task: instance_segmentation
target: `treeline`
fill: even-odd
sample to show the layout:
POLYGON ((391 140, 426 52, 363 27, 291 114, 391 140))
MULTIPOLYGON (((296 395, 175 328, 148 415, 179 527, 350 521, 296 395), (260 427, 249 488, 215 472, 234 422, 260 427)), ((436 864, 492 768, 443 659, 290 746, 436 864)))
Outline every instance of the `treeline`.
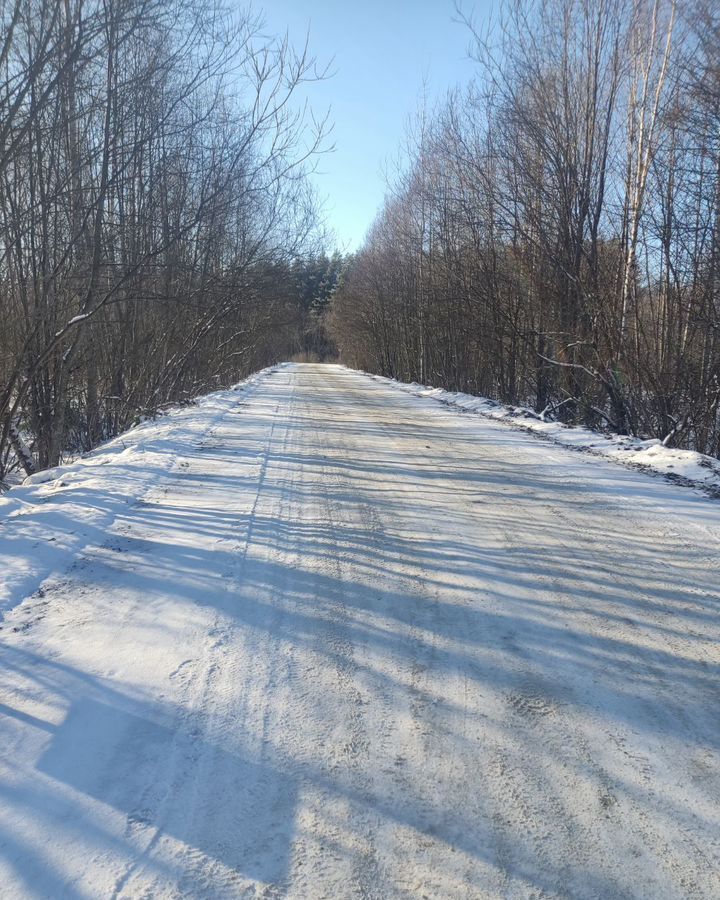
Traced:
POLYGON ((346 259, 336 251, 329 257, 324 254, 298 261, 293 265, 288 278, 288 283, 291 287, 299 317, 296 333, 297 350, 295 356, 306 361, 315 362, 333 361, 337 356, 337 349, 327 327, 327 319, 332 298, 339 284, 346 265, 346 259))
POLYGON ((10 0, 0 5, 0 480, 20 461, 27 470, 54 465, 68 452, 86 450, 126 427, 138 415, 228 383, 297 349, 298 297, 286 280, 294 261, 312 252, 317 219, 306 175, 307 163, 321 147, 325 124, 310 119, 293 97, 303 83, 323 77, 306 51, 295 52, 286 40, 268 39, 252 13, 229 13, 209 0, 10 0))
POLYGON ((470 26, 479 75, 470 89, 453 93, 438 111, 420 116, 413 130, 407 170, 398 179, 334 300, 331 325, 345 362, 402 379, 430 382, 532 407, 550 416, 624 433, 641 434, 720 456, 720 8, 713 0, 679 3, 663 0, 505 0, 498 25, 487 35, 470 26))

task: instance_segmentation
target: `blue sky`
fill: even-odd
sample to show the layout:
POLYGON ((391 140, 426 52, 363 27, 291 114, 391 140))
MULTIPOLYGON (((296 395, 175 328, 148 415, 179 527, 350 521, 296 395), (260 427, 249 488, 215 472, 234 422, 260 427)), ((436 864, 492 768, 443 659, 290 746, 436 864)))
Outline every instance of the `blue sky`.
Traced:
MULTIPOLYGON (((255 7, 264 10, 267 32, 281 33, 288 29, 292 43, 301 44, 309 28, 311 52, 323 63, 334 58, 332 79, 310 87, 306 93, 317 112, 331 108, 335 152, 322 157, 315 180, 319 193, 326 198, 328 224, 336 232, 340 249, 357 249, 381 204, 385 193, 384 169, 397 158, 408 118, 419 107, 425 81, 430 99, 444 95, 448 88, 470 79, 475 66, 467 57, 469 34, 466 28, 454 21, 453 0, 347 0, 266 0, 255 7)), ((481 17, 491 0, 478 0, 475 5, 476 16, 481 17)))

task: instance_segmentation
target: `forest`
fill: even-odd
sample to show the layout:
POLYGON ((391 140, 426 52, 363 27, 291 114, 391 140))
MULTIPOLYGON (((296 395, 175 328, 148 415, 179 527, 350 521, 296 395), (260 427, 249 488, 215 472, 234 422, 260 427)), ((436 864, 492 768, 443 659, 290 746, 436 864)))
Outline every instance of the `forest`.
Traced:
POLYGON ((720 457, 720 11, 714 0, 502 0, 491 22, 481 25, 458 5, 454 13, 467 34, 476 76, 437 103, 419 105, 382 206, 359 251, 345 255, 333 250, 311 175, 333 128, 301 95, 311 84, 333 76, 304 45, 267 35, 260 14, 232 11, 213 0, 3 0, 0 17, 0 486, 88 450, 145 416, 225 385, 280 359, 339 359, 351 367, 530 407, 544 418, 662 440, 665 444, 720 457))
POLYGON ((345 363, 357 368, 531 407, 543 416, 613 432, 656 438, 670 445, 720 457, 720 7, 711 0, 545 0, 504 0, 492 28, 480 28, 469 14, 456 10, 468 29, 477 76, 469 87, 452 92, 438 108, 422 108, 409 130, 405 159, 362 249, 352 261, 333 302, 330 325, 345 363))
POLYGON ((293 100, 301 87, 326 76, 304 46, 295 50, 285 38, 268 37, 253 12, 231 12, 206 0, 196 3, 160 0, 11 0, 0 4, 0 483, 22 468, 28 473, 89 449, 146 415, 233 381, 272 362, 314 347, 312 303, 339 263, 320 254, 321 218, 308 177, 315 157, 326 148, 327 123, 293 100))

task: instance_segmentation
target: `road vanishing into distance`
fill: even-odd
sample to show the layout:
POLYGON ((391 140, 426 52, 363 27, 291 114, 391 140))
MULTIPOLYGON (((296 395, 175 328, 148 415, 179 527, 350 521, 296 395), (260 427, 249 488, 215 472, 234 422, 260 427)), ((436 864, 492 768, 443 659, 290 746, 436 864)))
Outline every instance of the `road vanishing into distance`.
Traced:
MULTIPOLYGON (((6 613, 0 632, 0 894, 4 898, 430 898, 716 898, 720 896, 720 504, 698 493, 410 394, 341 366, 280 366, 228 399, 221 415, 196 413, 194 437, 176 445, 172 463, 148 484, 127 471, 120 512, 37 590, 6 613)), ((73 481, 59 481, 47 503, 62 504, 73 493, 73 481)), ((8 527, 0 535, 0 557, 13 547, 8 527)))

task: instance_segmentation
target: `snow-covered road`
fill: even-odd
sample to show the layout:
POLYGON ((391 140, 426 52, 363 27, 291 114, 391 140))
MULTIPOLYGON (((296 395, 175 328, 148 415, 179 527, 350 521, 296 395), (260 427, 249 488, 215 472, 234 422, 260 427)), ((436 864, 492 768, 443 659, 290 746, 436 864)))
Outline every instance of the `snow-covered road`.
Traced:
MULTIPOLYGON (((559 448, 506 426, 465 415, 338 367, 295 365, 263 375, 251 388, 177 419, 188 435, 150 479, 141 454, 117 455, 106 465, 115 500, 83 490, 80 476, 33 489, 11 528, 29 528, 45 503, 71 510, 85 503, 101 523, 72 554, 75 561, 6 613, 0 633, 0 895, 4 898, 196 897, 391 898, 719 898, 720 840, 720 503, 646 475, 559 448)), ((9 526, 0 531, 0 557, 16 553, 9 526)), ((33 572, 12 562, 27 584, 33 572)), ((49 552, 62 535, 46 534, 49 552)))

